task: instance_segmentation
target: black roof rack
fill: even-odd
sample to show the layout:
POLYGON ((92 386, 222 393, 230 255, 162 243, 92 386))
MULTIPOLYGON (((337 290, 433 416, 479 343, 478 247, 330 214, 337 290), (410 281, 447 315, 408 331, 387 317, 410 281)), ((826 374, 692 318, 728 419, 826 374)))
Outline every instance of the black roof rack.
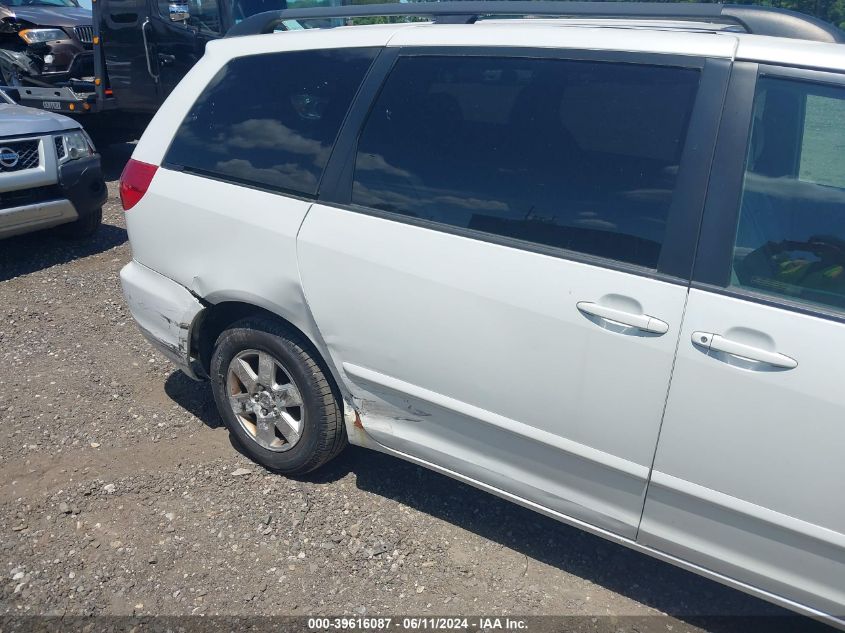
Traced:
POLYGON ((289 9, 260 13, 250 17, 230 29, 226 37, 256 34, 271 33, 285 20, 299 20, 388 16, 418 16, 431 18, 435 23, 475 23, 479 18, 488 16, 519 17, 531 16, 681 20, 723 23, 737 25, 749 33, 823 42, 845 43, 845 32, 819 19, 794 11, 759 6, 698 3, 556 1, 523 0, 460 0, 456 1, 357 5, 303 9, 289 9))

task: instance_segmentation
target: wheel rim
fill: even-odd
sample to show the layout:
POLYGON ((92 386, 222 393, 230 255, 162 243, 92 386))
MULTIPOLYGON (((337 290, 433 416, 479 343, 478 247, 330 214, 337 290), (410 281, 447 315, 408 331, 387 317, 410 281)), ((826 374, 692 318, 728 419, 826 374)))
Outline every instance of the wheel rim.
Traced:
POLYGON ((290 372, 282 363, 267 352, 256 350, 245 350, 236 355, 230 363, 227 375, 227 391, 229 395, 229 404, 236 419, 252 440, 267 450, 282 452, 292 449, 301 438, 305 415, 301 393, 290 372))

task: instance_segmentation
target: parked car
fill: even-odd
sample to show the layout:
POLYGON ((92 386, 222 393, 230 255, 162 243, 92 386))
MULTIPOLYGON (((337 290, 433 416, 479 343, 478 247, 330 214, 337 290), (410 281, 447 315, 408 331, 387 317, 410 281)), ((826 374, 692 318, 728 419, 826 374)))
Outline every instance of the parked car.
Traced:
MULTIPOLYGON (((845 54, 841 31, 790 12, 712 5, 494 3, 403 4, 403 12, 434 15, 434 23, 347 27, 220 40, 162 105, 127 165, 120 184, 134 260, 120 272, 128 306, 147 338, 190 376, 209 378, 220 415, 247 455, 270 470, 297 475, 321 466, 350 442, 412 461, 624 545, 835 625, 845 626, 845 400, 838 354, 845 345, 845 54), (552 15, 565 10, 571 20, 476 19, 504 14, 552 15)), ((280 19, 304 17, 301 10, 255 16, 240 26, 261 32, 280 19)), ((370 6, 336 10, 343 16, 389 10, 370 6)))
MULTIPOLYGON (((193 0, 149 2, 145 0, 102 0, 94 4, 87 0, 80 4, 78 0, 0 0, 0 87, 19 104, 61 113, 78 119, 100 144, 138 139, 153 114, 172 89, 203 54, 207 41, 224 37, 231 28, 255 13, 286 8, 286 0, 220 0, 200 2, 193 0)), ((288 21, 278 29, 287 30, 301 28, 295 21, 288 21)))
POLYGON ((93 77, 93 28, 91 11, 80 6, 76 0, 0 0, 0 85, 13 86, 49 86, 66 83, 72 78, 93 77))
POLYGON ((100 160, 90 139, 77 122, 64 116, 7 103, 0 99, 0 238, 61 225, 60 230, 65 236, 73 238, 88 238, 97 231, 102 222, 102 208, 107 196, 100 165, 100 160))

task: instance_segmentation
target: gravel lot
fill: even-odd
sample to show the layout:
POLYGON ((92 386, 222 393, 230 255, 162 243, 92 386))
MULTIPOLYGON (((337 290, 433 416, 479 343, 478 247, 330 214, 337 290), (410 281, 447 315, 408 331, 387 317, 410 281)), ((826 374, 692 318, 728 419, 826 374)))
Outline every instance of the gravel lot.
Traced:
POLYGON ((208 386, 188 380, 148 346, 135 327, 119 291, 118 270, 131 258, 115 182, 132 146, 118 146, 104 153, 111 198, 105 210, 105 225, 94 243, 68 243, 48 232, 0 241, 0 614, 118 615, 261 614, 464 614, 670 616, 644 619, 629 627, 619 619, 614 630, 669 631, 828 630, 806 619, 757 620, 709 618, 715 615, 785 615, 782 610, 566 526, 410 464, 360 449, 350 449, 321 471, 298 481, 266 473, 236 452, 218 420, 208 386))

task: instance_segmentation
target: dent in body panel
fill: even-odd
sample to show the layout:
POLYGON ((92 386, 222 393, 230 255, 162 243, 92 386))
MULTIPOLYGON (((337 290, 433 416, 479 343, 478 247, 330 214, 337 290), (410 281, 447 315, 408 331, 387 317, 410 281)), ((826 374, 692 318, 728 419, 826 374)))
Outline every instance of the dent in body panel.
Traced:
POLYGON ((262 308, 285 319, 305 334, 320 349, 320 341, 301 286, 296 253, 296 236, 310 206, 309 202, 176 171, 161 167, 157 172, 149 191, 126 218, 135 259, 178 283, 208 304, 238 301, 262 308), (173 230, 161 231, 165 225, 173 230))
POLYGON ((193 323, 204 307, 188 290, 171 280, 133 260, 120 273, 123 292, 132 315, 142 332, 152 343, 191 377, 195 377, 190 368, 190 342, 193 323))
POLYGON ((600 297, 627 288, 647 310, 673 323, 679 322, 687 289, 578 263, 316 204, 312 206, 298 236, 297 250, 304 291, 333 364, 338 367, 342 383, 353 396, 365 433, 348 424, 352 443, 373 443, 484 483, 535 504, 633 538, 639 520, 665 394, 677 333, 662 338, 630 337, 596 328, 575 309, 577 299, 600 297), (629 366, 631 354, 638 354, 635 380, 629 366), (519 367, 504 380, 502 367, 519 367), (526 279, 544 280, 548 283, 525 283, 526 279))
POLYGON ((549 445, 506 429, 487 424, 476 418, 402 391, 380 385, 344 370, 343 375, 347 386, 353 396, 354 417, 347 417, 347 429, 351 443, 379 450, 396 451, 437 465, 539 505, 553 512, 572 517, 629 538, 634 538, 639 514, 625 511, 630 497, 643 498, 646 484, 643 479, 549 445))
MULTIPOLYGON (((660 282, 392 221, 314 204, 300 232, 298 248, 304 290, 335 365, 353 363, 493 412, 543 433, 547 442, 564 438, 618 460, 622 469, 647 477, 666 394, 685 289, 660 282), (651 313, 673 324, 669 334, 662 337, 624 336, 598 328, 577 311, 575 302, 616 292, 625 287, 651 313), (514 371, 503 380, 502 367, 530 367, 532 371, 514 371), (637 372, 630 371, 631 358, 637 358, 637 372), (524 283, 533 278, 543 283, 524 283)), ((641 512, 642 498, 634 503, 641 512)))
POLYGON ((135 302, 139 310, 144 312, 152 319, 147 319, 142 327, 149 335, 154 337, 158 344, 171 351, 171 353, 179 357, 188 357, 191 326, 191 322, 181 322, 171 318, 156 306, 147 305, 143 302, 135 302))
POLYGON ((159 276, 151 270, 139 275, 126 270, 134 266, 134 270, 140 271, 144 270, 132 262, 122 273, 124 294, 133 316, 141 327, 174 352, 187 354, 191 328, 194 318, 203 308, 202 304, 187 291, 168 279, 161 277, 161 282, 149 282, 159 276), (142 281, 143 276, 149 279, 142 281))

